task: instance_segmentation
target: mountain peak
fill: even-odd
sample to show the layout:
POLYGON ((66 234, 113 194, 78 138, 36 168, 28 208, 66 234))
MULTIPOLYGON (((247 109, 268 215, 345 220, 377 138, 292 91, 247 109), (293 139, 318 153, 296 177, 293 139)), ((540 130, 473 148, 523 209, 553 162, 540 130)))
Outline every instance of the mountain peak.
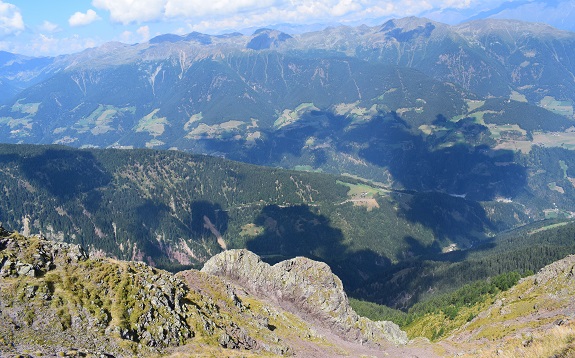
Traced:
POLYGON ((436 29, 447 29, 448 25, 436 22, 425 18, 413 17, 407 17, 405 18, 389 20, 379 27, 377 32, 384 33, 388 36, 396 39, 401 42, 405 42, 413 40, 418 37, 430 38, 436 29))
POLYGON ((435 27, 444 26, 448 26, 448 25, 441 23, 422 17, 409 16, 411 17, 398 18, 396 19, 391 19, 387 21, 379 28, 384 31, 389 30, 396 28, 400 28, 406 31, 411 31, 420 28, 424 28, 432 26, 435 27))
POLYGON ((249 49, 258 50, 268 49, 277 47, 287 40, 292 38, 292 36, 280 31, 267 28, 263 28, 255 31, 246 47, 249 49))
POLYGON ((152 38, 149 41, 150 44, 153 44, 165 42, 169 42, 173 43, 174 42, 178 42, 183 40, 183 37, 179 35, 173 34, 163 34, 152 38))
POLYGON ((192 32, 184 36, 173 34, 165 34, 157 36, 149 40, 149 44, 170 43, 174 43, 182 41, 195 42, 204 45, 211 44, 212 42, 211 36, 209 35, 198 32, 192 32))

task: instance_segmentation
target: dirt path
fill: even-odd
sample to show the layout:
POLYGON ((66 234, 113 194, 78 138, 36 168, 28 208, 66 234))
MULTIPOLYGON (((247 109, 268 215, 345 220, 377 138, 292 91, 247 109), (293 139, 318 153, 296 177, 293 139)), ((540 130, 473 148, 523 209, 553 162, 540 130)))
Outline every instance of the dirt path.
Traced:
POLYGON ((313 324, 315 331, 320 334, 331 346, 320 345, 309 342, 299 341, 289 341, 290 345, 294 348, 295 352, 294 357, 316 358, 369 357, 381 358, 385 357, 390 358, 431 358, 444 357, 444 355, 438 353, 438 347, 441 352, 441 347, 422 340, 414 341, 402 346, 395 346, 391 344, 389 346, 381 347, 365 345, 355 342, 346 341, 329 330, 313 324))

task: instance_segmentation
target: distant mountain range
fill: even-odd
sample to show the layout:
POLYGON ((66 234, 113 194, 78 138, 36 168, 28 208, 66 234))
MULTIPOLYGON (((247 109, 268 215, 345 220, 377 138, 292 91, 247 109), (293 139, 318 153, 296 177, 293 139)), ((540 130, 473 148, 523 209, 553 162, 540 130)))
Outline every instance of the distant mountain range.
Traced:
MULTIPOLYGON (((546 153, 575 147, 573 104, 575 100, 575 34, 540 24, 501 20, 482 20, 451 26, 417 17, 388 21, 380 26, 338 27, 293 36, 273 29, 258 29, 250 37, 236 33, 214 36, 197 33, 157 36, 146 43, 134 45, 111 43, 73 55, 36 59, 3 53, 0 75, 6 94, 0 112, 0 135, 9 143, 62 144, 80 147, 180 149, 264 165, 352 174, 400 189, 444 192, 480 200, 511 200, 521 195, 523 183, 534 178, 525 166, 540 149, 546 153), (451 163, 443 169, 440 163, 451 163)), ((571 152, 566 152, 561 176, 543 183, 549 203, 544 209, 569 209, 574 174, 569 164, 571 152)))
MULTIPOLYGON (((241 348, 285 354, 305 347, 320 352, 315 335, 293 336, 292 323, 312 333, 309 307, 299 305, 315 288, 305 287, 285 304, 291 275, 320 267, 331 286, 335 279, 325 265, 299 257, 327 262, 351 296, 419 313, 395 312, 411 335, 445 340, 449 353, 478 352, 475 342, 497 341, 532 325, 533 320, 516 321, 518 312, 526 312, 539 323, 522 348, 545 342, 555 317, 572 319, 564 313, 571 309, 573 257, 550 267, 506 293, 488 278, 526 275, 575 251, 573 238, 575 227, 575 34, 538 23, 491 19, 471 21, 454 26, 414 17, 387 21, 377 26, 337 26, 314 32, 290 33, 270 28, 256 30, 250 35, 165 34, 138 45, 111 43, 79 53, 51 58, 33 58, 0 51, 0 226, 45 238, 26 238, 0 229, 0 281, 4 321, 0 350, 11 354, 41 347, 40 353, 55 354, 73 345, 90 352, 94 341, 110 352, 160 352, 159 340, 174 348, 199 335, 216 355, 224 348, 241 348), (139 261, 175 272, 215 261, 210 270, 245 288, 237 289, 222 279, 192 270, 173 276, 142 264, 117 260, 139 261), (48 319, 56 323, 49 330, 57 347, 48 349, 34 331, 48 319), (143 278, 130 300, 122 289, 137 277, 143 278), (85 332, 87 326, 95 328, 86 342, 75 340, 68 332, 85 332), (262 304, 261 296, 290 308, 285 312, 262 304), (307 310, 302 318, 275 323, 278 317, 307 310), (176 294, 179 301, 159 301, 164 289, 176 294), (177 323, 170 331, 151 329, 174 319, 177 323), (465 295, 438 295, 459 288, 465 295), (551 272, 561 273, 561 281, 548 279, 551 272), (253 279, 250 274, 264 270, 270 273, 253 279), (15 346, 25 336, 35 339, 15 346), (40 308, 46 315, 32 315, 40 308)), ((355 334, 354 348, 374 331, 330 321, 327 328, 355 334)), ((338 285, 339 307, 359 322, 338 285)), ((505 4, 499 13, 541 3, 521 1, 505 4)), ((571 340, 554 345, 568 353, 574 350, 571 340)), ((354 299, 353 305, 378 309, 354 299)))
POLYGON ((572 31, 575 30, 575 8, 572 0, 555 0, 549 1, 527 0, 516 0, 512 1, 506 1, 495 7, 489 9, 489 4, 478 3, 478 6, 458 9, 453 8, 443 9, 433 9, 421 15, 438 21, 442 21, 450 23, 458 23, 484 19, 520 19, 524 21, 529 21, 545 23, 560 29, 572 31))
MULTIPOLYGON (((481 2, 451 3, 452 7, 447 6, 434 8, 420 12, 417 16, 452 25, 456 25, 476 20, 498 19, 508 20, 512 19, 522 21, 543 23, 562 30, 575 31, 575 7, 572 0, 557 0, 549 1, 527 0, 513 0, 502 2, 481 2)), ((301 24, 280 23, 266 26, 291 34, 300 34, 305 32, 320 31, 327 27, 334 27, 342 25, 342 23, 323 23, 301 24)), ((388 21, 390 16, 375 18, 364 18, 346 22, 347 26, 358 26, 362 25, 376 26, 388 21)), ((258 29, 253 27, 238 30, 246 35, 258 29)))

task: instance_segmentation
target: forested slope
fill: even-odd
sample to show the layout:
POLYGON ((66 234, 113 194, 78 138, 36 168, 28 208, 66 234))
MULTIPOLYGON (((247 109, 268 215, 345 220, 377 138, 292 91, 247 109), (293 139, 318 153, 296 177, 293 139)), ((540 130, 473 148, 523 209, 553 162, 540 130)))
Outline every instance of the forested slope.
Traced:
POLYGON ((425 255, 438 254, 450 247, 466 248, 484 241, 494 233, 520 223, 509 209, 509 220, 494 220, 487 214, 489 209, 476 202, 439 193, 421 193, 389 190, 384 187, 347 177, 253 166, 212 157, 187 154, 175 151, 131 150, 81 150, 56 146, 0 145, 1 180, 0 221, 6 226, 27 234, 41 234, 53 240, 82 244, 91 254, 143 261, 173 270, 199 265, 224 248, 249 248, 271 263, 300 255, 327 262, 342 278, 347 289, 356 289, 402 264, 425 255))

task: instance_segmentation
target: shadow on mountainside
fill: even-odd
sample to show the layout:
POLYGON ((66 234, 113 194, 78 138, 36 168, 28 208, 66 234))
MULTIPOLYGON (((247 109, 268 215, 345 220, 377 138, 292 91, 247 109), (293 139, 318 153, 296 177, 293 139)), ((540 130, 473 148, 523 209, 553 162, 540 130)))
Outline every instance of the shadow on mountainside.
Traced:
POLYGON ((273 257, 277 257, 280 261, 298 256, 304 256, 323 261, 341 260, 346 253, 346 248, 343 242, 344 236, 340 229, 332 227, 329 219, 322 215, 315 213, 309 206, 305 205, 282 207, 274 205, 264 207, 253 223, 264 228, 264 232, 247 243, 247 248, 265 259, 273 257))
POLYGON ((306 164, 318 169, 329 169, 321 166, 329 161, 331 153, 325 146, 332 146, 333 150, 367 162, 375 168, 367 178, 382 182, 386 181, 386 172, 390 174, 395 188, 424 192, 435 191, 463 197, 476 201, 489 201, 499 197, 514 198, 524 192, 527 181, 526 168, 516 162, 516 154, 510 150, 492 149, 494 142, 487 127, 477 123, 471 118, 465 118, 453 123, 440 114, 429 123, 434 129, 426 135, 418 128, 413 128, 395 112, 381 114, 368 121, 353 122, 349 117, 335 115, 325 111, 312 111, 297 121, 276 130, 260 129, 261 137, 250 144, 243 140, 231 139, 206 139, 202 141, 208 152, 229 153, 228 158, 263 165, 277 165, 281 163, 306 164), (322 145, 314 146, 316 141, 322 145))
POLYGON ((200 238, 213 236, 215 238, 218 234, 222 236, 224 235, 228 228, 229 215, 219 204, 206 201, 194 201, 191 206, 191 231, 194 236, 200 238))
POLYGON ((340 277, 347 288, 362 282, 366 278, 377 272, 390 267, 391 263, 390 259, 370 250, 352 251, 344 240, 344 235, 340 229, 332 226, 330 219, 316 212, 315 208, 305 205, 286 207, 280 207, 276 205, 272 205, 264 207, 256 219, 255 224, 265 228, 262 233, 247 243, 247 248, 260 256, 265 261, 272 264, 299 256, 303 256, 329 264, 334 273, 340 277))
POLYGON ((462 248, 470 247, 475 240, 485 239, 487 233, 495 231, 497 226, 487 216, 484 208, 477 202, 435 192, 427 192, 407 196, 403 195, 404 200, 399 200, 399 193, 392 193, 391 197, 398 202, 398 216, 402 217, 411 222, 419 223, 433 231, 435 241, 444 244, 451 242, 458 244, 462 248))
MULTIPOLYGON (((464 197, 471 200, 482 201, 493 200, 498 197, 514 198, 525 189, 527 176, 526 168, 514 162, 515 152, 508 150, 496 150, 490 148, 491 140, 487 134, 487 127, 473 123, 465 119, 455 123, 444 121, 446 127, 426 137, 420 131, 414 130, 394 112, 378 117, 348 132, 345 137, 358 141, 360 137, 365 146, 358 153, 361 158, 388 170, 399 187, 420 192, 436 191, 464 197)), ((439 116, 433 123, 437 124, 443 119, 439 116)))
POLYGON ((30 150, 29 154, 25 152, 20 152, 16 159, 20 164, 22 171, 28 180, 49 192, 61 201, 65 201, 76 197, 81 193, 85 193, 99 187, 107 185, 111 181, 112 176, 104 170, 92 153, 85 151, 38 147, 30 150))
POLYGON ((467 283, 493 276, 493 272, 482 266, 480 261, 467 261, 472 253, 488 252, 497 246, 490 239, 479 247, 468 250, 458 250, 444 253, 436 241, 426 247, 414 238, 408 236, 403 238, 408 247, 406 251, 406 257, 402 260, 374 273, 368 278, 359 283, 349 286, 347 291, 350 296, 384 305, 398 309, 405 310, 426 297, 436 292, 448 292, 467 283))
POLYGON ((259 165, 273 166, 278 165, 287 157, 292 157, 296 160, 306 153, 306 149, 311 151, 312 165, 316 168, 321 167, 328 159, 326 153, 319 148, 315 149, 310 149, 310 138, 322 140, 333 139, 340 135, 350 123, 349 119, 343 116, 338 116, 326 111, 313 110, 303 116, 299 120, 277 129, 258 128, 260 137, 249 142, 245 140, 216 138, 199 140, 208 153, 226 153, 227 158, 259 165))
MULTIPOLYGON (((443 252, 437 240, 425 246, 419 240, 408 236, 403 238, 406 248, 402 259, 395 262, 384 256, 369 249, 353 250, 345 240, 341 230, 333 226, 328 218, 318 213, 314 207, 303 205, 292 207, 282 207, 271 205, 264 207, 256 219, 255 224, 265 229, 262 233, 247 243, 247 248, 260 256, 264 262, 272 264, 299 256, 302 256, 327 263, 335 274, 341 279, 347 292, 351 296, 404 309, 407 308, 434 289, 448 286, 445 281, 468 282, 466 277, 451 277, 457 270, 452 268, 464 263, 470 251, 443 252), (448 267, 448 274, 438 271, 438 267, 448 267)), ((473 251, 491 249, 493 245, 485 244, 473 251)), ((472 272, 480 277, 484 274, 476 269, 472 272)))
MULTIPOLYGON (((425 136, 419 129, 414 129, 395 113, 391 112, 368 121, 351 124, 349 119, 334 117, 314 123, 308 123, 304 120, 281 129, 282 136, 294 140, 291 149, 284 146, 268 149, 279 158, 286 155, 300 155, 305 144, 305 138, 334 138, 338 150, 355 156, 390 173, 394 187, 405 191, 391 193, 391 197, 397 204, 397 215, 411 222, 421 224, 433 232, 434 242, 426 246, 413 237, 403 237, 406 248, 399 262, 392 264, 388 258, 369 250, 354 253, 343 241, 343 233, 332 226, 328 219, 310 211, 309 206, 297 209, 267 207, 258 218, 257 224, 266 228, 264 233, 248 243, 248 248, 272 262, 300 255, 327 262, 344 282, 346 289, 360 297, 399 307, 407 307, 438 285, 445 286, 447 278, 440 273, 437 278, 426 275, 425 270, 446 265, 463 265, 468 255, 468 250, 482 243, 480 250, 487 250, 491 247, 489 235, 500 230, 509 228, 509 223, 499 222, 497 217, 488 214, 480 201, 492 201, 500 197, 513 199, 524 193, 527 183, 526 168, 516 163, 515 152, 507 150, 495 150, 488 128, 467 117, 454 123, 439 115, 430 123, 438 129, 425 136), (453 252, 441 252, 452 243, 456 245, 453 252), (280 222, 279 217, 288 213, 293 218, 280 222), (297 214, 308 218, 297 225, 297 214), (366 283, 369 292, 359 290, 366 283), (320 225, 308 225, 316 219, 320 225)), ((472 272, 479 277, 483 275, 479 267, 472 272)))
MULTIPOLYGON (((327 262, 342 279, 347 289, 352 290, 367 282, 373 282, 372 290, 374 294, 361 295, 382 303, 386 294, 395 297, 384 303, 409 304, 413 300, 400 298, 402 292, 415 298, 424 293, 421 288, 411 287, 409 281, 399 279, 406 276, 430 290, 437 281, 420 270, 438 263, 457 264, 466 260, 468 249, 489 241, 489 235, 520 223, 514 219, 514 209, 506 207, 502 215, 488 214, 482 201, 493 201, 498 198, 513 199, 526 193, 527 171, 517 160, 513 151, 493 149, 495 143, 488 128, 467 117, 453 123, 441 115, 428 122, 428 127, 413 128, 394 111, 363 121, 314 110, 295 122, 276 130, 262 131, 262 137, 249 146, 237 140, 227 140, 224 144, 234 146, 232 159, 247 161, 258 164, 275 165, 282 163, 307 164, 317 169, 332 159, 330 149, 367 163, 368 178, 384 182, 390 177, 392 187, 400 190, 389 194, 397 208, 396 215, 410 222, 424 226, 433 232, 434 242, 425 247, 415 238, 398 236, 394 240, 404 240, 405 251, 399 255, 400 262, 392 263, 388 258, 369 250, 354 253, 344 241, 343 233, 325 217, 314 212, 312 207, 301 206, 297 208, 266 207, 258 218, 257 225, 265 227, 265 232, 248 243, 247 247, 271 263, 300 255, 327 262), (441 250, 455 243, 455 251, 445 253, 441 250)), ((208 146, 215 151, 224 141, 211 139, 208 146)))
MULTIPOLYGON (((493 144, 487 128, 464 118, 455 124, 438 115, 433 124, 442 128, 426 136, 420 130, 414 130, 394 112, 374 119, 347 132, 342 143, 349 143, 353 140, 363 144, 357 155, 364 160, 388 171, 391 175, 394 187, 416 192, 408 203, 400 205, 399 215, 410 221, 419 223, 433 230, 437 240, 458 237, 470 239, 483 236, 494 231, 509 228, 511 223, 501 223, 488 216, 481 201, 492 201, 498 198, 513 199, 526 192, 527 180, 527 169, 515 161, 515 152, 508 150, 496 150, 489 147, 493 144)), ((472 242, 467 242, 464 246, 469 246, 472 242)), ((341 148, 349 150, 349 146, 341 148)))

